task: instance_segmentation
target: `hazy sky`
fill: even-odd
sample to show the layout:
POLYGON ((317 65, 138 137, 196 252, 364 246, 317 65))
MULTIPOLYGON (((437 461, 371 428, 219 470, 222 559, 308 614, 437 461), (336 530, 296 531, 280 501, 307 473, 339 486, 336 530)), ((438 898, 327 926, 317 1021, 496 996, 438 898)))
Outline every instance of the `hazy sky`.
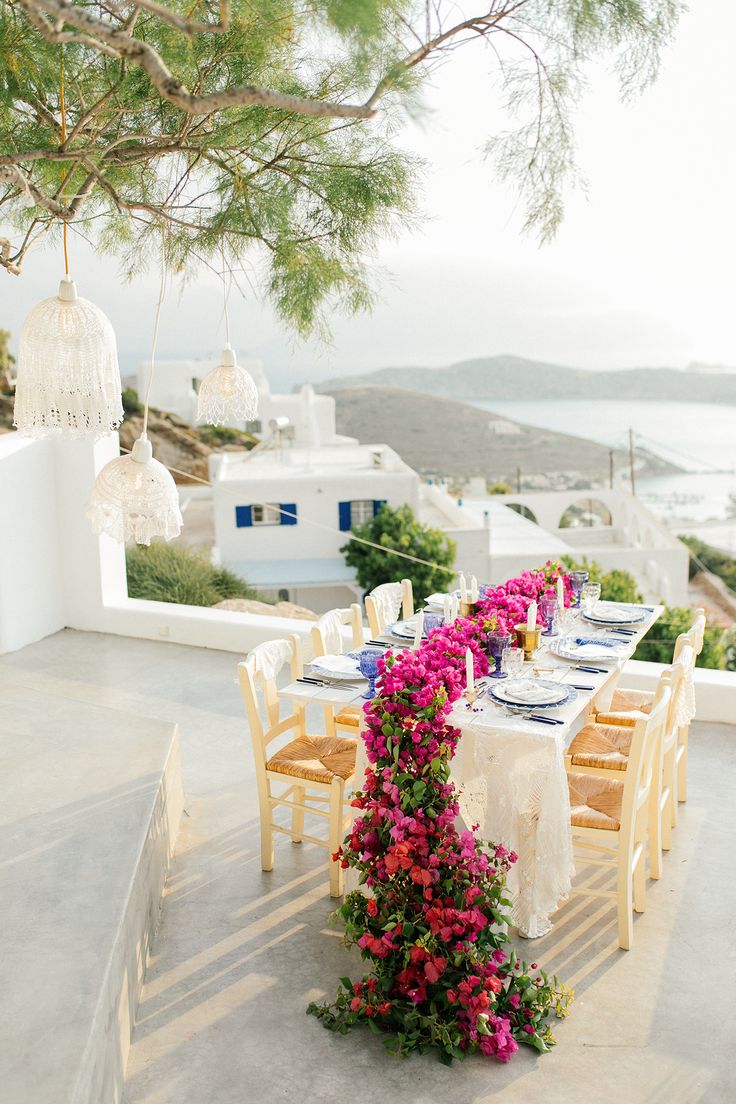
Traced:
MULTIPOLYGON (((732 0, 700 0, 681 23, 676 43, 666 52, 659 82, 633 104, 620 104, 616 84, 603 65, 595 70, 577 121, 579 159, 588 191, 569 194, 566 219, 554 244, 542 248, 521 234, 522 212, 511 187, 497 185, 479 150, 500 114, 488 76, 492 54, 480 48, 460 52, 436 75, 422 123, 408 124, 398 140, 431 161, 423 202, 429 218, 419 229, 382 248, 378 263, 388 271, 381 302, 371 316, 335 320, 332 349, 296 344, 253 293, 246 302, 234 293, 231 302, 233 340, 242 353, 258 356, 276 385, 394 364, 441 365, 469 357, 508 353, 593 368, 659 365, 685 366, 690 360, 736 364, 736 330, 733 307, 736 290, 736 147, 733 141, 736 95, 731 44, 736 40, 736 6, 732 0)), ((148 353, 156 287, 155 274, 121 287, 113 259, 97 259, 85 246, 75 243, 74 271, 80 290, 106 310, 115 325, 124 371, 148 353)), ((222 344, 220 293, 216 278, 207 275, 181 295, 175 288, 164 307, 159 356, 206 356, 222 344)), ((16 331, 32 302, 54 292, 60 271, 59 257, 45 250, 30 257, 20 280, 0 272, 0 325, 16 331)))

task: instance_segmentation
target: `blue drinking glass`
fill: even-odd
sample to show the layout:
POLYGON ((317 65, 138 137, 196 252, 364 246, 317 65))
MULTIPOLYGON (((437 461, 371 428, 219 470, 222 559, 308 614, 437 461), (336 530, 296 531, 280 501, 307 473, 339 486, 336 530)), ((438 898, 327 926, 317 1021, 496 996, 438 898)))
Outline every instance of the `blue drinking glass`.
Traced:
POLYGON ((507 633, 500 631, 491 631, 487 637, 490 655, 494 660, 495 668, 491 675, 492 678, 503 678, 507 677, 506 673, 502 670, 502 659, 504 651, 509 647, 512 641, 512 637, 507 633))
POLYGON ((580 606, 580 596, 583 587, 590 577, 588 571, 573 571, 569 573, 569 577, 573 593, 573 598, 572 603, 576 608, 580 606))
POLYGON ((444 622, 444 618, 442 614, 438 614, 426 612, 424 613, 423 628, 425 637, 429 637, 430 633, 441 627, 444 622))
POLYGON ((545 628, 542 635, 549 636, 554 635, 554 619, 557 609, 557 600, 555 595, 543 595, 539 602, 539 608, 545 623, 545 628))
POLYGON ((367 689, 362 696, 367 699, 371 699, 376 693, 375 685, 378 672, 378 662, 383 653, 375 649, 362 649, 359 655, 359 668, 364 677, 368 679, 369 684, 367 689))

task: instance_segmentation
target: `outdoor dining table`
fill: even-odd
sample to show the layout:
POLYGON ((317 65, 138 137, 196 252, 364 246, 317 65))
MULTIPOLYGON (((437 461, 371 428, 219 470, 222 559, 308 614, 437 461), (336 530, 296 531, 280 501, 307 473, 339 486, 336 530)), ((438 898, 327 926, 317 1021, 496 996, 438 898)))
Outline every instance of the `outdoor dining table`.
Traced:
MULTIPOLYGON (((532 939, 545 935, 551 928, 550 914, 569 896, 574 873, 569 798, 564 759, 565 750, 593 707, 602 710, 608 707, 625 662, 664 610, 660 605, 646 608, 648 617, 638 625, 626 626, 631 635, 614 638, 624 645, 624 654, 599 673, 579 671, 578 666, 603 667, 603 663, 561 660, 544 648, 538 651, 533 660, 524 664, 523 675, 533 675, 533 668, 544 669, 544 678, 558 680, 563 684, 590 687, 560 706, 543 714, 563 722, 552 725, 520 715, 510 715, 485 692, 473 705, 461 697, 454 704, 447 720, 462 732, 451 768, 452 778, 458 788, 460 813, 464 826, 478 826, 479 835, 518 854, 509 874, 508 886, 513 901, 512 920, 521 935, 532 939)), ((349 684, 332 683, 324 685, 293 681, 278 693, 298 705, 342 708, 347 705, 360 706, 365 685, 356 681, 349 684)), ((358 789, 368 763, 363 743, 358 741, 355 778, 358 789)), ((407 645, 385 634, 379 638, 392 647, 407 645)), ((586 635, 597 635, 587 625, 586 635)))

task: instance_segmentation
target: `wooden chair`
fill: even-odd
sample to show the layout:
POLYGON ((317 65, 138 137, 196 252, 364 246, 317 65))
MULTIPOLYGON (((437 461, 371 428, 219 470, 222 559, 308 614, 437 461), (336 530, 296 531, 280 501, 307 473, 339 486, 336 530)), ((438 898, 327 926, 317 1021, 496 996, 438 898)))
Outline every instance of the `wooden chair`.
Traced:
POLYGON ((397 620, 400 614, 406 620, 414 615, 414 600, 411 580, 405 579, 400 582, 382 584, 375 588, 365 599, 365 607, 371 634, 374 638, 382 634, 387 625, 391 624, 397 620))
POLYGON ((616 901, 619 947, 629 950, 633 940, 632 910, 643 914, 646 906, 646 873, 645 868, 647 835, 657 831, 658 811, 651 794, 661 768, 662 737, 671 697, 668 675, 660 681, 651 712, 645 717, 638 719, 632 729, 628 763, 622 779, 596 776, 586 772, 570 771, 568 776, 571 810, 571 826, 577 862, 614 870, 616 874, 616 890, 609 890, 575 887, 574 893, 616 901))
MULTIPOLYGON (((345 786, 352 780, 355 770, 356 742, 335 736, 310 734, 306 732, 304 707, 298 708, 293 713, 281 719, 276 681, 283 667, 290 663, 292 679, 298 677, 302 668, 298 637, 293 636, 288 640, 270 641, 255 648, 238 666, 238 675, 247 711, 256 770, 260 815, 262 870, 271 871, 274 864, 274 832, 285 834, 295 843, 306 841, 328 848, 330 857, 338 848, 352 820, 344 799, 345 786), (328 839, 304 834, 304 812, 325 818, 328 822, 328 839), (274 823, 274 810, 282 806, 291 810, 291 829, 274 823), (289 732, 295 736, 273 751, 269 745, 289 732), (287 787, 276 794, 273 786, 282 784, 287 787)), ((340 865, 329 859, 330 894, 334 897, 342 896, 343 877, 340 865)))
MULTIPOLYGON (((677 747, 680 713, 687 656, 663 671, 654 699, 663 685, 668 686, 671 692, 667 715, 662 735, 662 745, 658 755, 660 767, 651 796, 654 807, 659 810, 658 818, 649 835, 650 876, 654 879, 661 878, 661 852, 671 848, 671 831, 676 823, 676 785, 675 756, 677 747)), ((586 724, 572 740, 565 755, 565 763, 568 770, 600 777, 619 778, 628 770, 633 725, 618 725, 586 724)), ((638 719, 645 720, 649 714, 640 713, 638 719)))
MULTIPOLYGON (((329 654, 342 654, 344 648, 342 628, 345 624, 351 627, 351 642, 354 649, 362 648, 364 641, 363 621, 360 606, 355 602, 350 607, 332 610, 325 614, 313 625, 311 634, 313 656, 317 657, 329 654)), ((330 735, 335 735, 337 730, 343 730, 354 738, 358 735, 362 712, 358 707, 348 706, 335 713, 333 706, 325 706, 326 731, 330 735)))
POLYGON ((690 720, 695 714, 694 668, 703 649, 706 620, 704 609, 697 609, 694 623, 688 632, 679 636, 675 646, 675 658, 679 658, 685 648, 689 646, 692 650, 692 665, 686 669, 685 684, 683 691, 685 706, 678 733, 678 743, 675 758, 675 767, 677 775, 677 800, 684 803, 687 798, 687 769, 690 720))
MULTIPOLYGON (((606 710, 594 712, 591 719, 600 724, 632 726, 639 715, 648 713, 652 706, 655 692, 623 688, 616 688, 609 706, 606 710)), ((702 650, 706 621, 704 609, 700 608, 695 610, 695 619, 690 629, 676 641, 673 657, 673 662, 677 661, 679 653, 678 648, 683 647, 682 637, 687 637, 687 641, 694 650, 693 669, 698 656, 702 650)), ((685 736, 685 745, 683 774, 686 775, 687 741, 685 736)), ((689 685, 692 669, 687 676, 689 685)))

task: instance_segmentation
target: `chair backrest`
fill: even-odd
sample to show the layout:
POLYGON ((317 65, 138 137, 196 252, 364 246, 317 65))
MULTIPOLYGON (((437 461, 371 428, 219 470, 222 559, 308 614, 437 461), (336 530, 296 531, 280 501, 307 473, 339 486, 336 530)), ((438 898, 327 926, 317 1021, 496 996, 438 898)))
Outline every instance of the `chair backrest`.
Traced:
POLYGON ((414 603, 412 583, 410 579, 404 579, 400 582, 382 584, 375 588, 365 599, 365 606, 371 634, 375 636, 383 632, 386 626, 396 621, 400 612, 404 619, 412 617, 414 613, 414 603))
POLYGON ((621 825, 622 841, 626 839, 628 846, 633 844, 637 817, 648 803, 651 790, 662 769, 663 740, 672 696, 671 685, 672 670, 668 668, 663 672, 658 685, 651 713, 637 720, 633 729, 628 764, 624 777, 624 788, 621 812, 621 825))
POLYGON ((238 676, 245 703, 257 767, 265 762, 265 750, 271 738, 270 730, 279 724, 280 714, 277 683, 278 677, 285 665, 289 663, 292 680, 300 677, 303 669, 300 640, 295 634, 286 639, 279 639, 266 642, 253 649, 244 660, 238 663, 238 676))
POLYGON ((692 628, 688 633, 680 634, 677 639, 675 646, 675 659, 677 664, 682 667, 683 675, 676 710, 676 723, 680 726, 689 726, 696 713, 696 702, 694 673, 697 656, 697 652, 692 644, 692 628))
POLYGON ((686 633, 680 634, 677 639, 674 652, 674 659, 678 660, 679 652, 685 645, 689 645, 693 650, 693 667, 703 648, 706 619, 705 612, 701 607, 695 610, 695 618, 691 626, 686 633))
POLYGON ((361 648, 364 642, 363 624, 360 605, 353 603, 350 607, 331 610, 322 616, 312 627, 312 641, 313 653, 315 657, 330 654, 341 654, 344 650, 342 628, 345 624, 351 627, 351 640, 353 648, 361 648))

